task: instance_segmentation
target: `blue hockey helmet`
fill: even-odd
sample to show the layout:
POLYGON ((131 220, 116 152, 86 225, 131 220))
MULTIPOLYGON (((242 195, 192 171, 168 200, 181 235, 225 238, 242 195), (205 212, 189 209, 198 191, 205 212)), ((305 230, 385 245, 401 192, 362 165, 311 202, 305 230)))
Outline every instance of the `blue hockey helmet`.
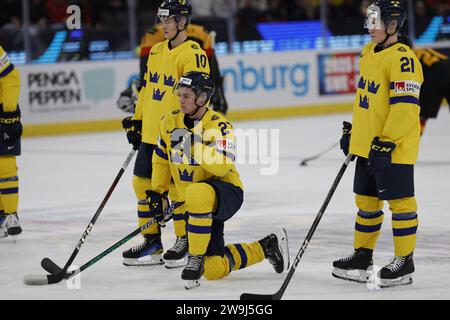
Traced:
POLYGON ((382 29, 381 22, 382 20, 386 29, 390 26, 393 21, 397 21, 397 29, 401 28, 404 22, 406 17, 406 13, 404 8, 401 2, 397 0, 375 0, 367 9, 366 19, 365 20, 364 27, 367 29, 382 29))
POLYGON ((181 17, 186 17, 187 21, 186 22, 186 27, 190 22, 192 14, 192 8, 191 3, 187 0, 164 0, 158 9, 156 22, 159 24, 166 18, 174 17, 177 22, 179 22, 181 17))
POLYGON ((174 87, 174 94, 178 94, 178 90, 182 87, 186 87, 191 89, 195 92, 197 99, 202 93, 206 94, 205 103, 209 101, 214 92, 215 88, 214 83, 209 74, 204 72, 195 71, 191 71, 186 73, 181 77, 179 81, 174 87))

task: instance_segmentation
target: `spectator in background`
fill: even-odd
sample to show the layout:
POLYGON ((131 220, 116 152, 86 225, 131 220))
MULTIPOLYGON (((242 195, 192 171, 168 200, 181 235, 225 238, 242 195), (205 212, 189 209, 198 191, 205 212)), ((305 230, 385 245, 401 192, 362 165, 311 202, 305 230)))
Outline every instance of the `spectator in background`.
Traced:
POLYGON ((235 14, 237 9, 238 9, 236 5, 236 7, 228 0, 212 0, 212 8, 211 6, 213 16, 223 18, 227 18, 231 15, 235 14))
POLYGON ((45 0, 32 0, 30 6, 30 23, 35 26, 39 29, 46 29, 48 25, 48 16, 46 8, 45 0))
POLYGON ((291 20, 319 20, 320 18, 320 5, 319 1, 313 0, 296 0, 295 5, 291 12, 291 14, 289 18, 291 20))
POLYGON ((66 0, 47 0, 45 5, 47 12, 48 17, 49 19, 49 23, 53 26, 51 27, 57 28, 62 27, 67 17, 67 13, 66 12, 69 5, 69 2, 66 0))
POLYGON ((428 7, 431 11, 433 15, 443 16, 447 16, 450 15, 450 5, 449 0, 426 0, 426 3, 428 7))
POLYGON ((110 1, 105 1, 103 7, 101 14, 101 21, 103 26, 108 29, 114 29, 127 28, 128 24, 128 9, 126 1, 122 0, 112 0, 110 1))
POLYGON ((4 29, 16 31, 20 29, 21 23, 21 5, 20 1, 12 0, 0 0, 0 26, 4 29))
POLYGON ((328 19, 335 19, 340 22, 357 19, 360 20, 359 6, 356 2, 356 0, 328 0, 328 4, 327 13, 328 19))
POLYGON ((281 0, 269 0, 268 3, 268 7, 266 11, 265 12, 265 20, 270 22, 271 21, 284 21, 288 19, 288 15, 287 8, 285 4, 285 1, 281 0))
POLYGON ((200 17, 210 17, 212 14, 212 4, 213 0, 206 1, 204 0, 190 0, 191 3, 193 8, 193 12, 192 16, 193 18, 200 17))
POLYGON ((256 40, 260 40, 261 36, 257 30, 256 27, 257 22, 261 19, 262 13, 254 6, 254 2, 251 0, 244 0, 242 4, 243 6, 239 8, 238 12, 237 12, 235 17, 236 25, 236 40, 241 41, 251 39, 256 40))

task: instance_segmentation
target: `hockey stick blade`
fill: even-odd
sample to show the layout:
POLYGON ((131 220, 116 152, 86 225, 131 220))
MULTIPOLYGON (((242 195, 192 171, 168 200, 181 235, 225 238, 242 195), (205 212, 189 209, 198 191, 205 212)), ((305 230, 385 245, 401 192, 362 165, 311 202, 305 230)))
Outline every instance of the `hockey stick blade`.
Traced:
POLYGON ((65 274, 47 275, 25 275, 23 278, 23 283, 30 286, 45 285, 54 284, 58 283, 62 280, 63 280, 66 274, 64 273, 65 274))
POLYGON ((281 296, 280 292, 278 292, 274 294, 259 294, 245 293, 241 294, 240 299, 241 300, 281 300, 281 296))
POLYGON ((63 270, 50 259, 48 258, 44 258, 43 260, 42 258, 41 264, 42 268, 48 272, 49 273, 53 275, 57 274, 62 272, 63 270))

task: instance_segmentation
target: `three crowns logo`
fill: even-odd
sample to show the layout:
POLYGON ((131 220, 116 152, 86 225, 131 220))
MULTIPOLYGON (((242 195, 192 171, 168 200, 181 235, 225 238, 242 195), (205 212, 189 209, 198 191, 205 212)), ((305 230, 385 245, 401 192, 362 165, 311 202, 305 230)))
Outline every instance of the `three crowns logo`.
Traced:
POLYGON ((365 87, 367 80, 365 81, 363 77, 361 76, 358 84, 358 88, 363 89, 365 89, 365 87))
POLYGON ((168 78, 164 73, 164 85, 171 87, 173 87, 175 83, 175 79, 174 79, 171 74, 168 78))
POLYGON ((193 180, 193 176, 194 172, 189 173, 185 168, 182 172, 179 168, 178 170, 180 175, 180 180, 183 181, 192 182, 193 180))
POLYGON ((363 108, 368 109, 369 107, 369 101, 367 96, 362 97, 360 94, 360 99, 359 106, 363 108))
POLYGON ((374 81, 370 82, 369 81, 368 90, 371 93, 376 94, 380 86, 380 84, 376 85, 374 81))
POLYGON ((163 98, 166 92, 166 91, 161 92, 159 89, 153 89, 153 100, 162 101, 163 98))
POLYGON ((154 83, 158 83, 160 76, 156 71, 154 74, 151 72, 150 73, 150 82, 154 83))

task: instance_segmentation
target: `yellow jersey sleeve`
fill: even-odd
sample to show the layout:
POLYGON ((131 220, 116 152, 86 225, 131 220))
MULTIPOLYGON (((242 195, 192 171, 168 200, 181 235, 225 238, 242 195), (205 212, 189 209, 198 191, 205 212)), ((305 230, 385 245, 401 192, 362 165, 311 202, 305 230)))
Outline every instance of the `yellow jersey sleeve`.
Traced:
MULTIPOLYGON (((133 119, 138 120, 142 120, 143 116, 143 107, 145 99, 144 97, 145 95, 146 85, 148 81, 148 71, 146 71, 143 78, 143 81, 141 89, 139 92, 138 97, 136 104, 135 113, 133 119)), ((148 60, 149 60, 151 56, 149 55, 147 59, 147 66, 148 64, 148 60)), ((148 70, 148 66, 146 69, 148 70)))
POLYGON ((420 102, 419 98, 421 86, 423 81, 422 67, 420 62, 412 51, 405 46, 396 51, 392 58, 392 64, 390 70, 390 89, 389 98, 390 110, 386 120, 381 139, 383 139, 395 142, 402 139, 412 130, 416 129, 420 110, 420 102))
POLYGON ((15 67, 6 53, 0 45, 0 105, 2 105, 2 110, 5 112, 13 112, 17 110, 19 101, 20 91, 20 76, 19 71, 15 67))
POLYGON ((171 181, 171 176, 169 160, 168 155, 168 145, 166 141, 169 141, 167 135, 165 127, 165 122, 166 120, 164 116, 160 123, 160 133, 155 147, 154 154, 152 158, 152 190, 159 193, 163 193, 169 190, 169 186, 171 181))
POLYGON ((10 59, 2 47, 0 45, 0 78, 3 78, 14 70, 14 66, 11 61, 10 59))

